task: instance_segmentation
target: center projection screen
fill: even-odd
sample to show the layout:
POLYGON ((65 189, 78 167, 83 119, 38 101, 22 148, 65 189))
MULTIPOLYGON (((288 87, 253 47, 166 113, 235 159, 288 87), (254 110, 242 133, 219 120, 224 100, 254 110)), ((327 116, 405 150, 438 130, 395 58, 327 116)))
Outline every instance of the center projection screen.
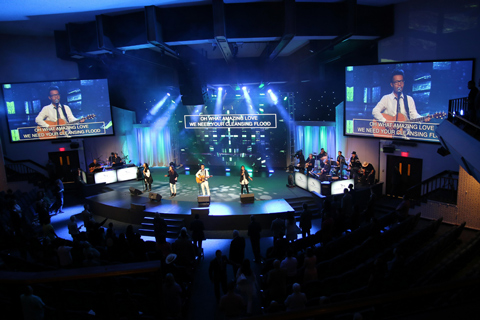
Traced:
POLYGON ((386 139, 397 139, 430 142, 439 142, 435 132, 436 127, 448 116, 448 108, 449 100, 466 97, 469 92, 467 85, 473 75, 473 60, 412 62, 358 66, 348 66, 345 70, 346 87, 345 110, 345 135, 386 139))
POLYGON ((216 89, 216 94, 212 94, 204 106, 185 106, 184 113, 177 118, 179 126, 181 158, 182 163, 192 166, 203 163, 209 166, 221 166, 238 168, 242 165, 255 171, 266 171, 276 167, 285 167, 288 136, 288 102, 285 94, 270 92, 254 88, 250 89, 236 90, 230 88, 221 90, 216 89))

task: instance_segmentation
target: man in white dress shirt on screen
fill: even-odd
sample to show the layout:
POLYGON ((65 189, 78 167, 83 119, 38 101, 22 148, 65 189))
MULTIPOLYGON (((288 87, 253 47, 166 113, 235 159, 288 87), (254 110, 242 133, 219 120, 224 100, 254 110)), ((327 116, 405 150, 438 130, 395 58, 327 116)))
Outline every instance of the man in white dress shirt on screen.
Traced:
MULTIPOLYGON (((51 102, 51 104, 44 106, 36 118, 35 121, 39 126, 47 128, 47 127, 59 124, 58 121, 61 119, 68 123, 71 122, 78 121, 78 119, 74 117, 71 110, 69 106, 60 104, 60 99, 59 88, 55 86, 49 87, 49 95, 48 97, 51 102), (45 121, 50 121, 56 124, 49 124, 45 121)), ((79 121, 84 122, 85 118, 79 121)))

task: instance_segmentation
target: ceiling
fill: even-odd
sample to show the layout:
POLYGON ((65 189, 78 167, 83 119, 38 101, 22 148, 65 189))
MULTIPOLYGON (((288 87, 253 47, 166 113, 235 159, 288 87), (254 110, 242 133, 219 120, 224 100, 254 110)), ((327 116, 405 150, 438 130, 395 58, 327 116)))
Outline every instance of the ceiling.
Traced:
MULTIPOLYGON (((73 22, 85 22, 95 20, 95 16, 101 14, 110 14, 116 12, 123 12, 131 10, 137 10, 147 6, 154 5, 160 7, 173 7, 212 4, 211 0, 138 0, 71 0, 67 1, 49 0, 1 0, 0 3, 1 8, 0 13, 0 34, 12 34, 52 36, 54 30, 63 30, 66 23, 73 22)), ((408 0, 357 0, 357 4, 375 6, 380 7, 407 1, 408 0)), ((224 0, 224 4, 241 3, 264 2, 281 2, 281 0, 224 0)), ((343 2, 340 0, 301 0, 295 2, 310 2, 333 3, 343 2)))

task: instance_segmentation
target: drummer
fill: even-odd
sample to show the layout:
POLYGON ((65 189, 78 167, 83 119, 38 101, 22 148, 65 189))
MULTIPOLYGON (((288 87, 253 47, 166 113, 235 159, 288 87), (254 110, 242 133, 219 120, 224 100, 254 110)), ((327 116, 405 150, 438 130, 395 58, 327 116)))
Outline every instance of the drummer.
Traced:
POLYGON ((328 154, 327 153, 324 149, 325 148, 321 148, 320 153, 318 155, 318 160, 320 160, 320 167, 323 168, 325 164, 325 160, 328 158, 328 154))

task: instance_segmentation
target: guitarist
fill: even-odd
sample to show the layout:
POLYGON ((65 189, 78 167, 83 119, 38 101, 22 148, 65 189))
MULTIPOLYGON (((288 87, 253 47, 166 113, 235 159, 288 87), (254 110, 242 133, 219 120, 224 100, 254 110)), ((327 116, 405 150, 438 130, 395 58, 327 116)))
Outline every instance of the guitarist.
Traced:
POLYGON ((92 173, 96 172, 103 171, 103 170, 102 166, 98 163, 97 164, 97 159, 93 159, 93 161, 89 166, 89 172, 92 173))
POLYGON ((202 191, 202 195, 206 195, 210 196, 210 191, 208 181, 209 175, 208 170, 205 169, 205 165, 203 164, 200 165, 200 170, 196 173, 197 183, 199 183, 201 187, 202 191))
MULTIPOLYGON (((53 86, 49 88, 49 95, 48 97, 51 102, 51 104, 44 106, 34 121, 41 127, 48 128, 50 125, 44 121, 49 121, 54 122, 57 124, 60 119, 64 119, 67 123, 77 121, 79 120, 73 116, 71 109, 66 105, 61 105, 60 100, 59 88, 57 86, 53 86)), ((78 122, 85 122, 85 119, 82 119, 78 122)))
MULTIPOLYGON (((382 115, 385 114, 394 118, 394 121, 401 121, 410 120, 418 118, 421 118, 416 109, 415 103, 412 97, 403 93, 405 81, 404 80, 404 71, 400 69, 395 69, 392 73, 390 85, 393 89, 392 93, 383 96, 372 111, 372 114, 377 121, 381 122, 385 122, 388 120, 382 115), (399 114, 403 115, 400 120, 399 119, 399 114)), ((430 116, 423 121, 427 122, 431 120, 430 116)))

